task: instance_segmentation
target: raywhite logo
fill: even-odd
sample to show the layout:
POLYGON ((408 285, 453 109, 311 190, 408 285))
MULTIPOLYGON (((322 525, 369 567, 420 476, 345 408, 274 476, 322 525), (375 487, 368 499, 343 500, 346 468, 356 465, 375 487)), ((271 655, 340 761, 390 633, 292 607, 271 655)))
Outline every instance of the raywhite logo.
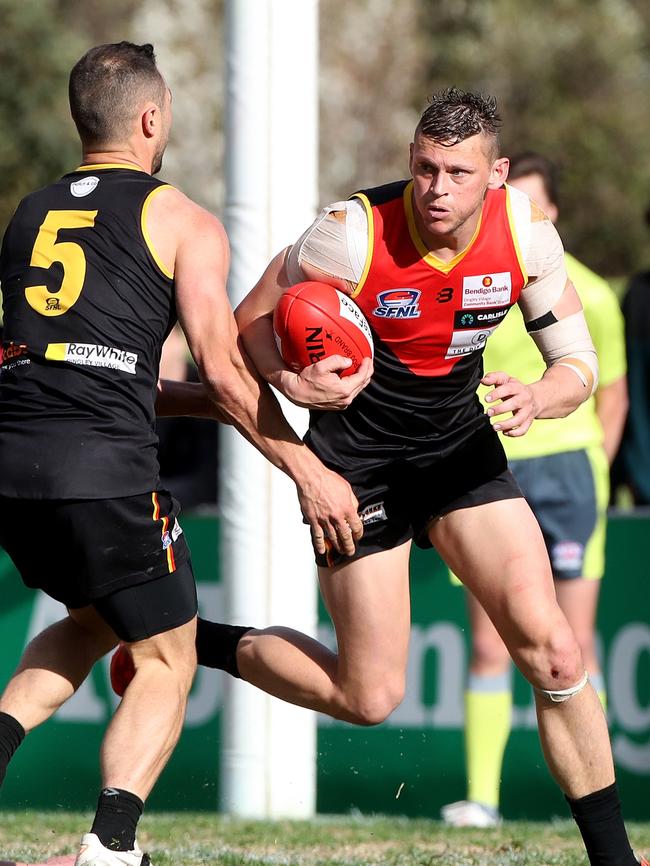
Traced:
POLYGON ((96 176, 88 176, 75 181, 70 184, 70 190, 72 195, 76 197, 83 197, 88 195, 94 191, 98 185, 100 179, 96 176))
POLYGON ((462 308, 502 306, 510 304, 512 289, 512 284, 510 271, 490 274, 464 277, 462 303, 462 308))
POLYGON ((71 343, 61 343, 57 344, 48 344, 45 355, 48 360, 61 361, 82 365, 120 370, 135 375, 138 357, 136 353, 127 350, 91 344, 71 343))

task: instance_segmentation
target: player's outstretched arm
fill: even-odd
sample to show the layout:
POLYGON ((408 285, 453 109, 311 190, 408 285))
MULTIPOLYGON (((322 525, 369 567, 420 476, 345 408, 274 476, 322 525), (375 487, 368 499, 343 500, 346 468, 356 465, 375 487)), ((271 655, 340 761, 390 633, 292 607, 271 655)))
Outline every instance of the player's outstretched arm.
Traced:
MULTIPOLYGON (((305 368, 299 374, 289 370, 284 363, 277 348, 273 332, 273 313, 280 296, 291 284, 286 273, 286 249, 272 260, 260 280, 238 307, 235 313, 244 344, 257 369, 264 378, 295 404, 309 408, 324 410, 344 410, 367 384, 372 374, 373 369, 371 359, 364 359, 357 372, 342 379, 338 373, 350 365, 350 359, 342 356, 332 356, 305 368)), ((343 281, 313 268, 305 269, 304 278, 329 283, 342 290, 350 291, 343 281)))
POLYGON ((177 191, 169 189, 155 197, 150 210, 148 229, 155 247, 174 272, 178 315, 207 395, 221 413, 256 447, 275 465, 291 477, 296 484, 303 514, 311 526, 317 549, 324 553, 326 534, 341 552, 351 553, 363 527, 357 513, 358 503, 348 483, 325 467, 300 439, 289 425, 268 385, 262 380, 240 344, 239 335, 226 290, 226 281, 229 264, 229 249, 226 234, 218 220, 177 191), (173 263, 169 258, 173 251, 173 263))
POLYGON ((189 382, 166 379, 160 379, 158 382, 155 409, 157 417, 185 416, 208 418, 230 425, 231 419, 222 413, 209 397, 205 386, 200 382, 189 382))

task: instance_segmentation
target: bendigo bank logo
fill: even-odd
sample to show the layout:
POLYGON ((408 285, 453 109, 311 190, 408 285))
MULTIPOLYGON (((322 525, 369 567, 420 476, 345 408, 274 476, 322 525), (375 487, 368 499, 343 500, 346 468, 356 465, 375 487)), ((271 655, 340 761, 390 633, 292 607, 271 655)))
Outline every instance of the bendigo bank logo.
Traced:
POLYGON ((418 305, 418 301, 421 294, 419 290, 407 288, 398 288, 383 291, 377 295, 378 306, 373 311, 373 315, 378 317, 396 319, 407 319, 420 317, 421 313, 418 305))

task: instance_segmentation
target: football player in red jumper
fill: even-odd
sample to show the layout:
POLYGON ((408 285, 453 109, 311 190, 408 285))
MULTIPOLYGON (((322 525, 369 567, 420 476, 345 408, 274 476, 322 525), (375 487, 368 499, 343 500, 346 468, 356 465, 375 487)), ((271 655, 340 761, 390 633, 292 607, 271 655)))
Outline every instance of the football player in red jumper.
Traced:
POLYGON ((262 376, 292 401, 313 408, 307 442, 324 463, 348 479, 358 498, 365 532, 352 557, 335 550, 354 535, 354 526, 323 527, 314 533, 321 592, 336 629, 338 650, 335 654, 307 636, 283 628, 249 629, 201 623, 198 641, 199 661, 226 669, 278 697, 356 724, 373 725, 385 719, 403 698, 410 627, 408 554, 412 543, 436 549, 488 612, 518 667, 534 687, 541 742, 550 771, 565 795, 584 839, 591 866, 633 866, 637 864, 622 820, 605 715, 587 676, 576 639, 556 601, 550 565, 541 532, 508 467, 499 436, 524 436, 533 419, 566 416, 591 395, 597 383, 597 362, 578 296, 566 275, 561 241, 551 222, 523 192, 507 187, 508 160, 499 155, 499 120, 494 99, 452 88, 434 97, 420 119, 410 149, 410 179, 365 191, 325 209, 294 246, 278 255, 236 312, 245 347, 262 376), (272 315, 281 293, 289 286, 305 280, 325 281, 353 296, 371 325, 375 347, 374 372, 366 388, 354 396, 330 358, 295 373, 284 366, 273 337, 272 315), (483 371, 481 356, 486 341, 513 304, 520 304, 527 329, 545 358, 547 369, 539 381, 524 384, 502 371, 483 371), (485 414, 475 393, 479 382, 492 387, 485 414))

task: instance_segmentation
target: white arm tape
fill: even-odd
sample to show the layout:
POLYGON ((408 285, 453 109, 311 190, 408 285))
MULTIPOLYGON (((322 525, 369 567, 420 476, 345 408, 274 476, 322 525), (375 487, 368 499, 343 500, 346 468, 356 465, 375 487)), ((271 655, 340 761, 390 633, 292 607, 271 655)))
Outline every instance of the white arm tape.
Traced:
POLYGON ((324 209, 314 222, 292 247, 287 258, 286 266, 288 278, 292 284, 306 280, 301 264, 305 262, 326 273, 353 283, 359 283, 365 264, 368 245, 368 227, 365 209, 360 201, 354 199, 349 201, 337 202, 324 209))
POLYGON ((526 321, 534 320, 553 309, 563 294, 567 281, 567 274, 562 243, 556 229, 548 219, 532 222, 530 229, 530 243, 526 264, 528 272, 531 276, 530 281, 521 292, 519 303, 526 321))
POLYGON ((547 367, 557 364, 571 368, 593 395, 598 383, 598 360, 582 310, 530 333, 544 359, 547 367))

